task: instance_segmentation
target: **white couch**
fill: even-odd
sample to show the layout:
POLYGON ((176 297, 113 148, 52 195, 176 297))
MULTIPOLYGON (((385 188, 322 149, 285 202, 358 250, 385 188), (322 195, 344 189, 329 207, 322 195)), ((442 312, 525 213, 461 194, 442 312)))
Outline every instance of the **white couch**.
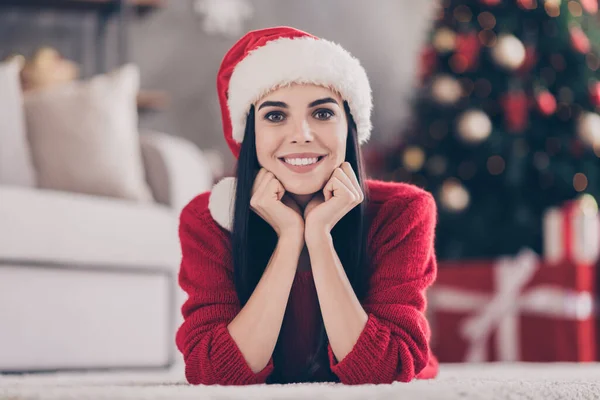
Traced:
POLYGON ((180 310, 184 295, 177 285, 180 251, 177 230, 180 210, 194 195, 210 189, 213 177, 206 158, 200 150, 186 140, 156 132, 142 132, 141 141, 146 177, 156 202, 147 204, 113 198, 0 184, 0 372, 167 367, 181 362, 174 340, 175 329, 181 321, 180 310))

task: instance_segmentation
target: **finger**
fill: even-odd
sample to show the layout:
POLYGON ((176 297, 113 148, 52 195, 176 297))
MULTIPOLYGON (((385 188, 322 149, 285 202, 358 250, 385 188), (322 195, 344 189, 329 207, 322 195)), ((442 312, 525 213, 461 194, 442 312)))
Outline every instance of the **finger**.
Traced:
MULTIPOLYGON (((268 192, 268 187, 274 176, 271 172, 267 171, 266 171, 263 176, 260 183, 257 188, 255 193, 258 199, 262 199, 265 198, 265 192, 268 192)), ((266 196, 270 195, 271 194, 267 193, 266 196)))
POLYGON ((334 183, 334 179, 337 179, 332 175, 332 176, 326 183, 322 191, 324 200, 326 202, 331 198, 333 197, 333 193, 334 189, 333 185, 334 183))
POLYGON ((259 187, 260 187, 265 175, 266 175, 267 170, 265 168, 261 168, 258 172, 254 180, 253 189, 252 194, 256 193, 259 187))
POLYGON ((268 171, 266 171, 262 180, 261 184, 259 188, 263 193, 268 191, 270 195, 269 185, 274 178, 274 174, 268 171))
POLYGON ((352 198, 353 194, 349 188, 345 184, 340 181, 337 176, 333 176, 329 181, 326 186, 323 192, 324 193, 325 201, 327 201, 333 197, 340 197, 344 196, 352 198), (336 194, 337 192, 342 192, 336 194))
POLYGON ((356 174, 350 163, 346 161, 342 165, 342 169, 345 173, 350 179, 357 195, 358 196, 357 201, 359 204, 363 202, 365 198, 365 196, 356 174))
POLYGON ((281 200, 283 196, 285 193, 285 191, 279 180, 276 179, 272 173, 268 173, 270 174, 268 183, 267 183, 265 188, 268 192, 269 196, 273 196, 276 200, 281 200))
POLYGON ((344 162, 341 167, 342 169, 345 173, 350 179, 358 195, 358 199, 361 203, 364 199, 364 195, 356 174, 351 165, 349 162, 344 162))
POLYGON ((258 183, 262 182, 262 180, 268 171, 264 168, 261 167, 257 174, 257 175, 255 179, 258 183))
POLYGON ((340 168, 339 168, 335 171, 334 175, 339 181, 347 187, 351 198, 355 201, 357 201, 361 198, 358 192, 352 182, 349 176, 347 176, 345 172, 340 168))

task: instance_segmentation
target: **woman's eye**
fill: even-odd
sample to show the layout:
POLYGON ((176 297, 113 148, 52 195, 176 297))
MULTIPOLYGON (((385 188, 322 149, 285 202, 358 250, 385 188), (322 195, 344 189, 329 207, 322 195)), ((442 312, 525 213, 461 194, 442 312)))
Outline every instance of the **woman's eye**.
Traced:
POLYGON ((317 110, 314 115, 317 119, 323 120, 327 120, 334 116, 334 114, 331 110, 325 109, 320 109, 322 110, 317 110))
POLYGON ((281 122, 284 118, 284 117, 283 113, 279 112, 271 112, 265 115, 265 119, 266 119, 272 122, 281 122))

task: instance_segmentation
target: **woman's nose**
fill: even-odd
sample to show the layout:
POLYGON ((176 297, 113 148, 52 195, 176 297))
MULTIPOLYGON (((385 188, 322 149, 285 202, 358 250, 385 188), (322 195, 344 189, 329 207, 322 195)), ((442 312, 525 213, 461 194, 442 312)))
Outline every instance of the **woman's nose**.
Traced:
POLYGON ((313 140, 313 134, 311 128, 306 119, 302 119, 302 120, 295 124, 293 130, 292 134, 292 138, 291 138, 293 142, 309 142, 313 140))

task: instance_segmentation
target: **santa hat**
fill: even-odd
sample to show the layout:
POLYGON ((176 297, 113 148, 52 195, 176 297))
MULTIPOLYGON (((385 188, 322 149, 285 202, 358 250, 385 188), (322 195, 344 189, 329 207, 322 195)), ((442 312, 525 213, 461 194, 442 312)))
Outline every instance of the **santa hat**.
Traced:
POLYGON ((245 130, 245 125, 250 106, 263 96, 276 88, 294 83, 309 83, 328 87, 337 91, 348 104, 353 118, 356 123, 359 143, 364 143, 369 139, 371 128, 372 93, 366 72, 357 59, 339 45, 290 27, 274 27, 249 32, 233 45, 224 57, 217 75, 217 86, 225 138, 234 156, 238 157, 245 130))

